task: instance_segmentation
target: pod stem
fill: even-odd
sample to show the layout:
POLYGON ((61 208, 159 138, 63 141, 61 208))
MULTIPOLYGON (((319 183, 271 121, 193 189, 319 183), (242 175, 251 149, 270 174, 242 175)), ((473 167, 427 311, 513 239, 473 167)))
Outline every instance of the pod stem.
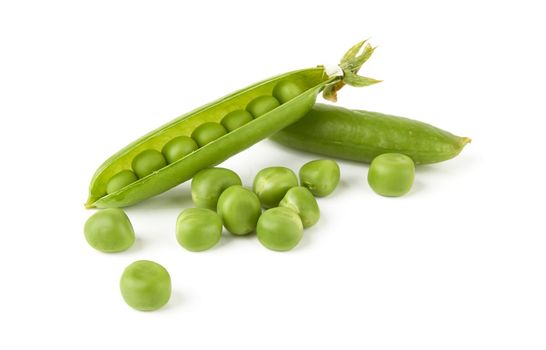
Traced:
POLYGON ((323 92, 323 97, 327 100, 334 102, 337 102, 337 93, 345 84, 356 87, 360 87, 372 85, 381 82, 381 80, 371 78, 358 75, 358 72, 362 66, 372 55, 375 49, 365 39, 352 47, 344 54, 339 65, 343 72, 343 77, 326 86, 323 92))

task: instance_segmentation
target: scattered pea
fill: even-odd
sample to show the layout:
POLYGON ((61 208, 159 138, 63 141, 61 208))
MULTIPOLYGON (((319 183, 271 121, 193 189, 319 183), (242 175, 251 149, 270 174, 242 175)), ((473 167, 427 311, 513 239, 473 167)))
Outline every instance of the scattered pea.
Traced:
POLYGON ((148 149, 143 151, 136 156, 135 157, 132 162, 132 167, 134 171, 139 178, 142 178, 166 166, 167 164, 165 159, 162 153, 156 150, 152 149, 148 149))
POLYGON ((283 104, 294 98, 302 93, 305 89, 301 84, 295 81, 289 80, 285 80, 278 83, 273 90, 273 96, 282 104, 283 104))
POLYGON ((123 210, 118 208, 109 208, 98 211, 88 218, 84 226, 84 234, 87 241, 90 246, 97 250, 108 253, 124 251, 131 247, 135 240, 135 234, 131 222, 123 210))
POLYGON ((174 162, 179 159, 180 159, 189 154, 198 148, 198 146, 194 140, 190 137, 186 136, 180 136, 174 138, 164 145, 162 152, 166 160, 169 164, 174 162))
POLYGON ((290 188, 279 204, 279 207, 285 207, 294 210, 300 217, 304 228, 312 226, 320 219, 320 210, 316 200, 312 193, 307 188, 302 186, 290 188))
POLYGON ((115 192, 138 180, 138 179, 134 172, 130 170, 122 170, 110 178, 107 184, 106 190, 107 194, 115 192))
POLYGON ((218 167, 204 169, 195 174, 191 183, 191 194, 194 205, 199 208, 207 208, 212 210, 216 210, 218 199, 224 190, 233 185, 241 185, 242 183, 240 177, 233 171, 229 169, 218 167))
POLYGON ((403 154, 395 153, 386 153, 375 157, 370 165, 367 178, 370 186, 375 192, 383 196, 397 197, 406 194, 411 188, 414 180, 415 168, 413 160, 409 157, 403 154))
POLYGON ((259 117, 264 114, 274 109, 280 105, 279 101, 275 97, 268 95, 264 95, 255 98, 247 105, 246 110, 255 118, 259 117))
POLYGON ((253 232, 256 228, 257 221, 261 214, 261 204, 257 195, 253 192, 239 185, 234 185, 223 191, 219 198, 217 207, 219 216, 227 230, 233 234, 238 235, 245 235, 253 232))
POLYGON ((197 143, 201 147, 202 147, 211 142, 219 138, 227 133, 226 129, 219 123, 211 122, 205 122, 197 127, 193 132, 191 136, 197 143))
POLYGON ((210 209, 202 208, 186 208, 178 217, 176 227, 176 237, 179 244, 187 250, 196 252, 206 250, 217 244, 221 237, 222 229, 222 222, 218 214, 210 209))
POLYGON ((230 132, 244 125, 253 120, 252 116, 248 111, 244 110, 235 110, 225 115, 222 120, 221 123, 225 128, 229 132, 230 132))
POLYGON ((170 298, 172 289, 170 276, 167 270, 159 264, 152 261, 144 260, 134 262, 125 268, 120 280, 120 289, 123 298, 128 305, 137 310, 144 311, 151 311, 159 309, 167 303, 170 298))
POLYGON ((289 189, 298 185, 298 180, 293 171, 285 167, 268 167, 259 171, 255 177, 253 184, 253 190, 258 195, 263 207, 268 208, 277 206, 280 201, 289 189))
POLYGON ((340 178, 340 169, 338 165, 335 161, 328 159, 312 160, 304 165, 300 168, 299 174, 301 185, 307 187, 316 197, 323 197, 332 193, 338 185, 340 178))
POLYGON ((266 210, 260 217, 257 224, 257 237, 262 244, 269 249, 279 251, 287 251, 292 249, 299 243, 303 235, 303 225, 299 215, 294 211, 288 208, 282 207, 277 207, 266 210))

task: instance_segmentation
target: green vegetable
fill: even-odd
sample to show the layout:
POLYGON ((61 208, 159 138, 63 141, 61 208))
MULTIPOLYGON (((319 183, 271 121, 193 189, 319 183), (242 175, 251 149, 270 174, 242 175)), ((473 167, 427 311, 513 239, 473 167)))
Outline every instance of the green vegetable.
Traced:
POLYGON ((305 164, 300 168, 299 175, 301 185, 307 187, 313 195, 320 197, 326 196, 332 193, 337 186, 340 180, 340 169, 338 165, 335 161, 327 159, 320 159, 311 161, 305 164))
POLYGON ((91 181, 86 207, 119 207, 131 205, 163 192, 193 177, 199 170, 219 164, 233 155, 270 136, 304 116, 313 105, 319 92, 323 91, 323 95, 328 99, 335 100, 337 91, 345 84, 357 86, 368 85, 379 81, 355 75, 374 50, 369 44, 365 46, 365 42, 361 42, 350 49, 342 58, 340 66, 344 72, 343 76, 328 76, 323 66, 291 72, 262 81, 188 113, 151 132, 130 144, 112 156, 99 167, 91 181), (129 169, 132 161, 141 152, 147 150, 161 151, 162 147, 175 137, 192 135, 202 124, 211 122, 219 124, 227 113, 237 110, 244 110, 250 103, 253 111, 255 104, 257 110, 262 109, 260 96, 271 96, 278 83, 287 81, 293 82, 301 86, 302 92, 283 104, 208 143, 196 140, 198 144, 205 145, 145 177, 131 183, 110 194, 106 190, 110 178, 122 170, 129 169))
POLYGON ((273 90, 272 95, 281 103, 285 103, 289 101, 302 93, 305 89, 301 84, 296 81, 286 80, 278 83, 273 90))
POLYGON ((123 251, 131 247, 135 239, 135 234, 131 222, 123 210, 118 208, 108 208, 94 213, 86 222, 84 228, 84 234, 87 241, 91 247, 103 252, 118 252, 123 251))
POLYGON ((369 168, 367 180, 369 184, 374 191, 380 195, 394 197, 404 195, 411 189, 414 179, 415 169, 414 162, 406 155, 394 153, 387 153, 378 156, 373 160, 369 168))
POLYGON ((282 207, 277 207, 266 210, 260 217, 257 224, 257 237, 262 244, 269 249, 279 251, 288 251, 295 247, 300 241, 303 235, 303 226, 299 215, 294 211, 288 208, 282 207))
POLYGON ((268 167, 259 171, 255 177, 253 184, 253 190, 258 196, 264 208, 269 208, 277 206, 280 201, 289 189, 298 185, 298 180, 293 171, 285 167, 268 167))
POLYGON ((193 178, 191 184, 191 189, 192 199, 196 207, 203 208, 207 208, 212 210, 216 210, 218 199, 224 190, 233 185, 241 185, 242 183, 240 178, 236 173, 229 169, 217 167, 215 168, 209 168, 199 171, 193 178))
POLYGON ((312 193, 306 187, 298 186, 290 189, 279 203, 279 207, 285 207, 293 210, 299 215, 304 228, 312 227, 320 219, 320 210, 316 200, 312 193))
POLYGON ((391 152, 407 154, 417 164, 433 163, 448 160, 458 155, 466 144, 470 142, 469 138, 456 136, 448 132, 419 121, 372 112, 353 110, 321 104, 316 104, 306 116, 273 136, 274 141, 289 147, 333 157, 369 163, 378 155, 391 152))
POLYGON ((107 184, 106 189, 107 194, 113 193, 138 180, 138 178, 135 173, 131 170, 122 170, 115 175, 109 180, 107 184))
POLYGON ((145 311, 151 311, 159 309, 167 303, 170 298, 172 288, 170 275, 164 267, 159 264, 152 261, 144 260, 134 262, 125 268, 120 280, 120 288, 122 296, 127 304, 136 310, 145 311))
POLYGON ((253 117, 248 111, 244 110, 236 110, 229 113, 223 118, 221 122, 222 124, 228 132, 235 130, 251 121, 252 121, 253 117))
POLYGON ((259 217, 261 213, 261 205, 260 201, 255 193, 239 185, 234 185, 223 191, 219 198, 217 207, 218 213, 221 218, 224 225, 229 232, 236 235, 245 235, 254 231, 259 217))
POLYGON ((221 237, 222 229, 222 222, 217 213, 209 209, 203 208, 186 208, 178 217, 176 227, 176 238, 180 245, 188 250, 196 252, 206 250, 217 244, 221 237))
POLYGON ((191 137, 185 136, 180 136, 174 138, 165 144, 162 150, 163 155, 169 164, 174 162, 184 157, 197 149, 198 149, 198 145, 191 137))
POLYGON ((226 129, 220 124, 215 122, 207 122, 198 126, 193 132, 191 136, 197 143, 200 148, 211 142, 223 136, 227 133, 226 129))
POLYGON ((257 97, 253 100, 247 105, 246 110, 255 118, 259 117, 264 114, 278 107, 280 104, 278 100, 275 97, 267 95, 257 97))
POLYGON ((140 152, 133 160, 132 163, 132 167, 134 171, 139 178, 143 178, 152 173, 166 166, 166 161, 162 153, 156 150, 151 149, 140 152))

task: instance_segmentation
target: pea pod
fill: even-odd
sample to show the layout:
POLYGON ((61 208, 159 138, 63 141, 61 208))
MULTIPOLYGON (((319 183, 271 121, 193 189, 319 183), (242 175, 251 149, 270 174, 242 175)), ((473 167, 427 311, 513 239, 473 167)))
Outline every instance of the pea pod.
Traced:
POLYGON ((373 112, 347 109, 330 105, 316 104, 305 117, 274 135, 271 139, 283 145, 293 148, 338 158, 370 163, 376 156, 385 153, 401 153, 411 157, 416 164, 433 163, 448 160, 458 155, 470 140, 466 137, 459 137, 428 124, 414 120, 373 112))
MULTIPOLYGON (((352 47, 342 58, 339 67, 343 74, 334 74, 323 66, 290 72, 257 83, 183 115, 147 134, 120 150, 104 162, 94 174, 89 189, 89 196, 86 204, 87 208, 121 207, 131 205, 163 192, 191 178, 199 170, 219 164, 235 154, 270 136, 301 118, 309 111, 315 102, 318 93, 322 91, 325 98, 335 101, 337 91, 345 84, 356 86, 364 86, 373 84, 380 81, 356 75, 358 71, 375 50, 364 41, 352 47), (260 115, 233 130, 210 141, 190 153, 159 169, 120 188, 108 194, 107 189, 109 180, 121 171, 130 170, 132 160, 143 151, 150 150, 160 151, 173 138, 183 136, 191 137, 194 130, 205 123, 221 123, 223 117, 233 111, 246 109, 249 104, 263 96, 272 96, 274 88, 288 80, 303 89, 298 95, 290 90, 290 99, 277 106, 272 104, 260 115)), ((255 103, 251 106, 256 109, 255 103)))

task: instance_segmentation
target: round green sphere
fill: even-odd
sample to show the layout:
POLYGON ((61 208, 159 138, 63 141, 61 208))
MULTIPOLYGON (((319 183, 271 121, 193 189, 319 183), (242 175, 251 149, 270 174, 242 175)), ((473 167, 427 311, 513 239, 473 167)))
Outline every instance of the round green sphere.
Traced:
POLYGON ((413 160, 409 157, 403 154, 395 153, 386 153, 375 157, 369 167, 367 179, 369 184, 374 191, 382 196, 397 197, 406 194, 411 188, 413 184, 415 173, 415 166, 413 160))
POLYGON ((221 237, 222 229, 222 222, 218 214, 210 209, 202 208, 186 208, 178 217, 176 227, 176 237, 179 244, 187 250, 196 252, 206 250, 211 248, 218 243, 221 237))
POLYGON ((139 178, 142 178, 166 166, 167 163, 162 153, 156 150, 152 149, 148 149, 141 152, 133 159, 132 163, 132 167, 134 171, 139 178))
POLYGON ((191 134, 191 138, 195 140, 200 148, 211 142, 225 135, 227 132, 226 130, 221 124, 213 122, 205 122, 197 127, 191 134))
POLYGON ((266 210, 260 217, 258 221, 256 230, 258 239, 266 248, 277 251, 287 251, 293 249, 300 241, 303 235, 303 225, 299 215, 294 211, 288 208, 282 207, 277 207, 266 210))
POLYGON ((320 217, 320 210, 317 201, 311 192, 306 187, 300 186, 289 189, 284 197, 279 203, 279 207, 285 207, 294 210, 300 217, 304 228, 310 227, 317 223, 320 217))
POLYGON ((124 251, 131 247, 135 240, 135 234, 131 223, 128 217, 122 209, 116 208, 107 208, 94 213, 86 222, 84 226, 84 234, 87 241, 90 246, 97 250, 108 253, 124 251))
POLYGON ((217 208, 218 213, 226 229, 233 234, 238 235, 245 235, 254 231, 258 220, 261 214, 261 204, 257 195, 253 192, 239 185, 234 185, 223 191, 219 198, 217 208))
POLYGON ((258 172, 254 179, 253 186, 254 192, 258 195, 263 207, 267 208, 276 207, 288 190, 293 187, 298 186, 298 179, 294 172, 290 169, 285 167, 267 167, 258 172))
POLYGON ((165 305, 170 298, 172 289, 170 276, 167 270, 159 264, 152 261, 144 260, 134 262, 125 268, 120 280, 120 289, 123 298, 128 305, 137 310, 144 311, 151 311, 159 309, 165 305))
POLYGON ((299 173, 300 181, 301 185, 306 187, 310 190, 312 194, 318 197, 323 197, 329 195, 335 190, 340 180, 340 169, 338 165, 335 161, 328 159, 320 159, 308 162, 301 167, 299 173))
POLYGON ((273 92, 273 96, 282 104, 283 104, 296 97, 306 90, 301 83, 291 80, 285 80, 280 82, 274 87, 273 92))
POLYGON ((247 106, 246 109, 255 119, 266 113, 276 108, 280 105, 279 101, 274 97, 269 95, 265 95, 254 98, 247 106))
POLYGON ((185 136, 180 136, 172 139, 164 145, 162 149, 162 153, 169 164, 172 163, 198 149, 198 145, 191 137, 185 136))
POLYGON ((106 189, 107 194, 113 193, 121 189, 138 180, 138 178, 134 172, 130 170, 122 170, 110 178, 107 184, 106 189))
POLYGON ((253 120, 252 115, 248 111, 244 110, 235 110, 225 115, 222 120, 221 123, 225 128, 229 132, 230 132, 244 125, 253 120))
POLYGON ((191 183, 191 195, 195 206, 199 208, 207 208, 216 211, 218 199, 224 190, 233 185, 241 185, 242 183, 240 177, 233 171, 229 169, 218 167, 214 168, 207 168, 200 171, 196 174, 194 176, 191 183))

